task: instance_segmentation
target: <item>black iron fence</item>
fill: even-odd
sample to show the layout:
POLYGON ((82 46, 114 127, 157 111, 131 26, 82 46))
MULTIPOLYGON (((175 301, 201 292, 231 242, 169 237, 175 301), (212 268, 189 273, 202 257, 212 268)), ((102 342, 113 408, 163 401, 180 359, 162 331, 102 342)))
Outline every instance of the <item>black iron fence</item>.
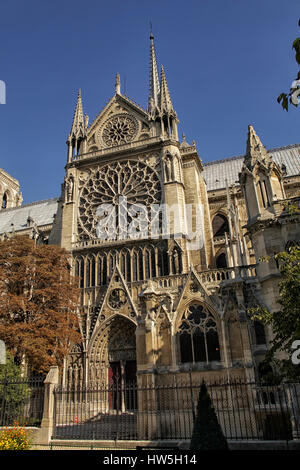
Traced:
MULTIPOLYGON (((197 410, 197 404, 201 383, 197 384, 193 381, 179 381, 175 377, 167 384, 140 384, 118 381, 110 385, 99 385, 92 387, 56 388, 54 392, 54 422, 53 439, 91 439, 112 440, 116 439, 145 440, 183 440, 191 438, 197 410)), ((300 384, 264 385, 236 380, 227 383, 213 382, 206 384, 220 424, 226 437, 235 440, 288 440, 300 438, 300 384)))
POLYGON ((16 423, 23 426, 40 426, 43 414, 44 392, 43 378, 17 378, 15 379, 10 377, 0 380, 0 426, 10 426, 16 423))

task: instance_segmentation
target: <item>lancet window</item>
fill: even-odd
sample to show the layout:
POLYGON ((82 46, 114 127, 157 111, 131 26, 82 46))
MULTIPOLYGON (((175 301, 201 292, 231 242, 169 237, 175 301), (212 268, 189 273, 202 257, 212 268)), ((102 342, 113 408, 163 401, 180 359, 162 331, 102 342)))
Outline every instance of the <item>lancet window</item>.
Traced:
POLYGON ((220 361, 220 348, 217 327, 215 320, 212 315, 205 306, 197 303, 189 306, 184 313, 177 335, 179 344, 180 360, 181 363, 196 363, 201 362, 207 363, 211 361, 220 361))
POLYGON ((116 265, 118 265, 126 282, 136 282, 160 276, 166 276, 170 274, 178 274, 182 272, 182 261, 181 252, 176 246, 169 256, 168 249, 166 242, 158 245, 147 244, 140 246, 136 246, 130 249, 126 248, 110 250, 102 250, 97 254, 85 256, 81 255, 75 258, 75 274, 79 280, 79 287, 92 287, 96 286, 107 285, 116 265))

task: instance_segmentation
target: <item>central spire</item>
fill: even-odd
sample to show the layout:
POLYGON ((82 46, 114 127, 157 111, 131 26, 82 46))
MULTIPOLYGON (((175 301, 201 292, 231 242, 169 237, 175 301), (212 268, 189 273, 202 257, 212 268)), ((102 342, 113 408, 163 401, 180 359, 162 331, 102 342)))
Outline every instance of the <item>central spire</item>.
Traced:
POLYGON ((152 28, 151 26, 150 37, 150 83, 149 100, 148 105, 150 110, 152 104, 153 105, 158 106, 159 93, 160 93, 159 77, 157 67, 157 63, 154 44, 154 37, 152 32, 152 28))

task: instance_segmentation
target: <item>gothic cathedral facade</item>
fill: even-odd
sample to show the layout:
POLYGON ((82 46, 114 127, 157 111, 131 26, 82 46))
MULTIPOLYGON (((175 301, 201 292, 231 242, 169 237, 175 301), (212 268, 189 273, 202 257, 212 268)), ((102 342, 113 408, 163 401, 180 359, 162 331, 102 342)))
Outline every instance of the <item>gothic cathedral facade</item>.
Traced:
POLYGON ((248 316, 250 306, 263 305, 270 309, 277 308, 279 272, 274 260, 264 263, 259 261, 261 256, 271 256, 285 249, 288 243, 299 243, 299 215, 290 216, 283 203, 291 199, 299 207, 300 185, 299 172, 290 167, 291 155, 299 162, 300 146, 296 145, 268 152, 253 128, 249 125, 245 156, 207 164, 201 161, 194 142, 191 146, 184 137, 180 143, 177 127, 179 121, 171 99, 163 66, 159 77, 152 34, 150 40, 150 91, 147 109, 143 109, 121 93, 120 76, 116 75, 115 94, 91 124, 83 113, 82 98, 79 90, 71 131, 67 140, 68 151, 61 197, 57 201, 57 211, 48 236, 49 242, 64 247, 71 255, 73 272, 78 278, 81 293, 79 315, 82 344, 75 345, 65 362, 62 378, 63 384, 106 385, 117 375, 125 381, 134 380, 141 384, 147 383, 168 384, 176 374, 181 377, 191 373, 197 379, 223 379, 239 377, 249 381, 257 379, 259 367, 272 337, 271 331, 248 316))

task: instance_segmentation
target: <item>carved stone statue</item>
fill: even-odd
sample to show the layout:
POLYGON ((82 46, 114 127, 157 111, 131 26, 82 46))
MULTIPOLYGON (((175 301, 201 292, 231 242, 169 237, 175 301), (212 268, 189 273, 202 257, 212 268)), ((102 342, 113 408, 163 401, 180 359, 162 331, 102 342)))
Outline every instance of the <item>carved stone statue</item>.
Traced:
POLYGON ((174 177, 174 171, 172 157, 171 155, 167 155, 165 158, 164 162, 165 176, 165 180, 166 182, 173 181, 174 177))
POLYGON ((66 202, 71 202, 73 201, 73 197, 74 181, 73 175, 70 175, 66 181, 65 184, 65 194, 66 202))

